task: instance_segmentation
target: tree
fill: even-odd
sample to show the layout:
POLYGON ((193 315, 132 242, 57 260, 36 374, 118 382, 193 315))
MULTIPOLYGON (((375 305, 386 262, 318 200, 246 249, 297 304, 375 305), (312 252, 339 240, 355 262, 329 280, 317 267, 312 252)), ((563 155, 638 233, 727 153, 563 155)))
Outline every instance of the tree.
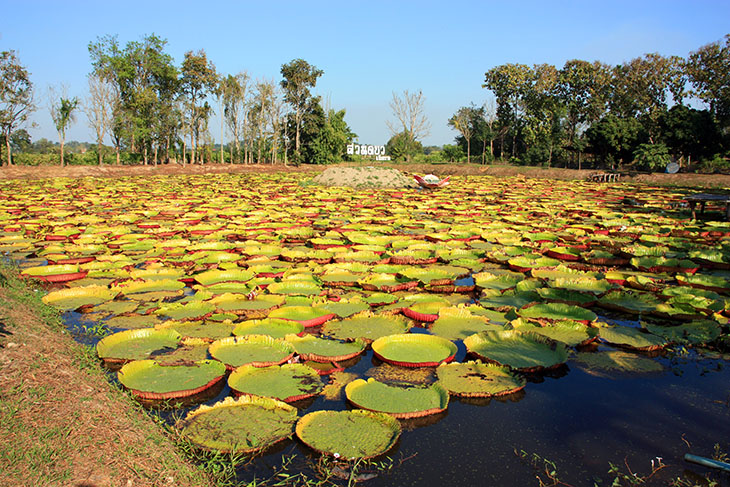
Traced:
POLYGON ((33 87, 27 70, 20 63, 14 51, 2 51, 0 55, 0 129, 5 141, 7 158, 6 165, 12 165, 11 138, 15 131, 25 123, 29 115, 35 108, 33 101, 33 87))
POLYGON ((659 120, 662 137, 662 141, 669 149, 671 153, 679 157, 683 161, 690 165, 693 158, 696 160, 702 158, 710 157, 718 153, 721 146, 722 139, 719 127, 708 110, 698 110, 682 105, 675 105, 659 120))
POLYGON ((422 153, 423 149, 421 142, 415 140, 409 132, 404 131, 391 137, 386 144, 386 153, 391 155, 396 161, 404 161, 408 162, 417 154, 422 153))
POLYGON ((636 118, 619 118, 614 115, 610 114, 590 127, 586 132, 586 136, 590 145, 590 150, 603 161, 613 163, 618 162, 627 163, 633 160, 633 154, 640 144, 645 143, 648 138, 643 126, 636 118))
POLYGON ((504 137, 511 132, 512 138, 512 157, 516 156, 516 140, 524 122, 523 116, 525 107, 523 95, 525 86, 533 76, 531 68, 523 64, 504 64, 493 68, 485 73, 485 83, 481 86, 492 91, 495 96, 497 104, 497 117, 500 124, 504 129, 500 138, 500 159, 503 159, 504 143, 504 137))
POLYGON ((730 34, 727 34, 723 45, 721 41, 709 44, 691 53, 684 66, 685 71, 693 88, 692 94, 707 104, 712 115, 716 120, 720 121, 723 127, 730 125, 730 34))
POLYGON ((111 128, 113 117, 114 105, 117 97, 114 90, 114 86, 110 82, 100 75, 92 73, 88 76, 89 94, 83 108, 88 120, 89 127, 93 129, 96 135, 98 163, 102 166, 103 156, 103 142, 104 138, 111 128))
POLYGON ((203 123, 207 124, 207 120, 210 114, 210 106, 206 103, 202 103, 208 95, 214 92, 217 86, 217 77, 215 66, 208 60, 204 49, 194 53, 190 51, 185 53, 185 58, 182 64, 180 84, 182 93, 188 97, 188 116, 191 138, 191 146, 193 152, 192 163, 195 163, 198 146, 198 141, 203 123))
POLYGON ((613 71, 610 105, 610 110, 612 114, 620 118, 628 118, 633 117, 640 118, 646 126, 650 143, 654 143, 658 133, 658 119, 665 113, 670 102, 681 103, 683 96, 683 90, 677 87, 683 85, 680 60, 676 57, 666 58, 654 52, 641 58, 636 58, 623 65, 616 66, 613 71))
POLYGON ((599 62, 590 63, 586 61, 574 59, 567 61, 559 73, 558 82, 556 89, 560 102, 565 108, 565 126, 567 134, 567 149, 577 155, 578 165, 580 167, 582 143, 578 139, 588 126, 598 120, 605 114, 608 100, 608 89, 611 76, 611 68, 599 62))
POLYGON ((409 149, 406 153, 408 154, 412 148, 416 146, 416 142, 420 139, 429 135, 430 131, 430 124, 424 112, 425 108, 425 98, 421 91, 412 94, 405 90, 402 97, 393 92, 390 104, 393 114, 396 118, 397 122, 386 121, 387 125, 391 131, 393 136, 407 137, 411 139, 411 143, 405 143, 405 147, 409 149))
MULTIPOLYGON (((327 116, 321 104, 321 98, 318 96, 313 96, 308 101, 307 105, 304 110, 300 130, 301 144, 299 161, 295 160, 294 163, 298 165, 300 162, 313 163, 319 162, 318 158, 321 153, 319 146, 321 142, 320 137, 327 123, 327 116)), ((296 123, 293 112, 290 112, 287 121, 286 129, 288 138, 292 138, 295 134, 296 130, 296 123)))
POLYGON ((119 95, 119 103, 114 112, 114 121, 112 127, 113 137, 119 141, 126 138, 131 151, 136 152, 138 145, 142 148, 144 164, 148 164, 148 152, 154 143, 156 148, 162 140, 169 139, 169 133, 177 128, 173 125, 160 123, 164 121, 174 122, 174 117, 168 117, 165 112, 173 113, 174 99, 178 89, 177 70, 172 63, 172 57, 163 51, 167 41, 152 34, 147 36, 141 41, 129 42, 122 50, 115 36, 100 37, 97 42, 89 44, 89 50, 92 60, 93 72, 112 82, 117 88, 119 95))
MULTIPOLYGON (((245 127, 244 120, 245 122, 246 99, 249 76, 246 72, 241 72, 234 76, 230 74, 222 80, 223 106, 223 115, 234 142, 236 151, 236 157, 240 158, 240 143, 242 131, 245 127)), ((231 146, 231 163, 234 163, 233 144, 231 146)))
POLYGON ((318 132, 316 137, 308 146, 308 161, 320 164, 327 164, 338 163, 342 161, 346 151, 347 144, 351 143, 356 137, 347 124, 344 119, 345 115, 345 109, 337 111, 331 108, 326 115, 325 123, 318 132))
POLYGON ((466 142, 467 150, 467 163, 470 163, 471 145, 471 140, 475 130, 475 120, 481 118, 477 108, 473 106, 459 108, 455 114, 449 119, 448 124, 451 127, 459 131, 466 142))
POLYGON ((62 167, 65 166, 64 155, 64 149, 66 133, 67 129, 75 122, 75 112, 79 105, 79 101, 77 97, 69 98, 66 93, 66 89, 62 88, 60 96, 54 88, 49 88, 49 110, 53 121, 59 135, 60 149, 60 163, 62 167))
POLYGON ((311 97, 310 88, 314 88, 318 79, 323 73, 323 71, 301 59, 295 59, 281 66, 281 72, 283 79, 280 83, 284 93, 284 100, 292 107, 295 132, 294 144, 294 152, 295 164, 300 162, 301 139, 300 136, 301 128, 304 116, 304 112, 311 97))

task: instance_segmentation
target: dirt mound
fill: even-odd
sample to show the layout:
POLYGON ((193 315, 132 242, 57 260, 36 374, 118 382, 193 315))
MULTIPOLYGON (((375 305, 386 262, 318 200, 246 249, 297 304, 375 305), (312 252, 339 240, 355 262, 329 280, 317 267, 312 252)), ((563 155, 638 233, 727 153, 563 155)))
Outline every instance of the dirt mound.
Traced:
POLYGON ((369 188, 414 188, 418 186, 413 178, 396 169, 388 168, 377 168, 370 166, 365 167, 330 167, 313 179, 314 183, 326 186, 346 186, 358 189, 369 188))

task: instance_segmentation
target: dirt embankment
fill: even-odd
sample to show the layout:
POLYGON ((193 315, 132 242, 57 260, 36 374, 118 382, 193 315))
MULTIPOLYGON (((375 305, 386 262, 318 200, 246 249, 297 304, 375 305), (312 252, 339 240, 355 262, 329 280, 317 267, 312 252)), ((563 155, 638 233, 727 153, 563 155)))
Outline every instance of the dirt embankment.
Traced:
MULTIPOLYGON (((354 165, 346 163, 334 166, 308 165, 293 166, 273 165, 235 165, 214 163, 203 165, 191 165, 167 164, 155 166, 65 166, 0 166, 0 179, 32 179, 62 177, 78 178, 83 177, 132 177, 137 176, 199 174, 297 172, 315 175, 330 167, 348 167, 354 165)), ((441 177, 449 175, 487 175, 497 177, 507 177, 521 175, 528 178, 538 178, 568 180, 586 180, 592 174, 600 171, 501 165, 449 164, 413 164, 367 163, 359 166, 372 166, 376 168, 395 168, 406 174, 434 174, 441 177)), ((621 182, 633 182, 657 185, 705 188, 730 188, 730 175, 685 173, 677 174, 655 173, 648 174, 636 173, 622 173, 621 182)))
POLYGON ((6 268, 0 266, 0 466, 0 485, 11 487, 44 486, 103 487, 122 487, 167 486, 200 487, 212 484, 205 475, 181 456, 160 427, 133 405, 132 401, 107 381, 94 352, 76 343, 64 329, 57 314, 42 304, 38 296, 6 268))

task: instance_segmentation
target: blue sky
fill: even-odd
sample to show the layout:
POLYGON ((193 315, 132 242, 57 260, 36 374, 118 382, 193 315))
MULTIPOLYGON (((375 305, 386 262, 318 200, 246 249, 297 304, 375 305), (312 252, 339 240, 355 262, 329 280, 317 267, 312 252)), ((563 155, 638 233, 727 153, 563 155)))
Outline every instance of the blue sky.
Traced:
MULTIPOLYGON (((90 67, 87 45, 102 35, 117 35, 122 45, 153 33, 167 40, 167 51, 179 66, 186 51, 204 49, 220 73, 234 73, 245 70, 254 78, 281 80, 280 65, 299 57, 325 71, 314 90, 333 108, 347 110, 346 121, 358 136, 360 143, 383 144, 391 137, 385 121, 393 119, 389 104, 393 92, 423 91, 432 133, 422 141, 426 146, 452 143, 456 133, 447 126, 447 120, 459 107, 474 103, 480 106, 491 94, 481 87, 486 70, 503 63, 550 63, 560 68, 567 59, 580 59, 617 64, 650 52, 684 56, 703 45, 720 40, 730 32, 730 3, 726 0, 625 0, 481 1, 300 1, 164 1, 0 0, 0 50, 15 50, 35 84, 38 109, 32 117, 38 126, 29 130, 33 138, 58 139, 47 109, 47 86, 66 84, 69 95, 85 98, 90 67)), ((82 113, 67 135, 67 140, 91 141, 93 137, 82 113)), ((219 123, 211 122, 213 136, 219 141, 219 123)))

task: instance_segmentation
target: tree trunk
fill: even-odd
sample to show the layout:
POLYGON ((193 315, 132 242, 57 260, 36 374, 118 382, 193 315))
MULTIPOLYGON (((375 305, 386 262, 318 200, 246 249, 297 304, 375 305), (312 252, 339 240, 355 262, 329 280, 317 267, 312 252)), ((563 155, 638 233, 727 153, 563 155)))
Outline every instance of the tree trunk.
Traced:
POLYGON ((116 165, 119 166, 121 164, 120 159, 120 148, 118 144, 116 146, 115 144, 116 161, 116 165))
POLYGON ((467 164, 470 164, 470 139, 467 139, 467 164))
POLYGON ((60 161, 61 167, 63 167, 65 166, 64 155, 64 137, 60 138, 60 150, 61 148, 60 161))
POLYGON ((220 112, 221 120, 221 129, 220 152, 220 164, 224 164, 224 146, 223 142, 224 136, 223 137, 224 131, 224 118, 223 109, 222 96, 220 99, 220 106, 221 114, 220 112))
POLYGON ((182 140, 182 165, 185 165, 186 163, 186 145, 185 138, 183 135, 182 140))
POLYGON ((159 146, 155 145, 153 154, 153 158, 154 162, 153 165, 156 167, 158 164, 158 147, 159 146))
POLYGON ((147 144, 144 144, 143 153, 143 163, 146 167, 148 164, 148 149, 147 144))
POLYGON ((102 150, 102 143, 100 139, 97 144, 98 163, 100 167, 103 163, 102 150))
POLYGON ((5 138, 6 144, 7 160, 6 165, 10 166, 11 164, 12 166, 12 153, 10 143, 10 137, 9 133, 6 133, 5 138))

